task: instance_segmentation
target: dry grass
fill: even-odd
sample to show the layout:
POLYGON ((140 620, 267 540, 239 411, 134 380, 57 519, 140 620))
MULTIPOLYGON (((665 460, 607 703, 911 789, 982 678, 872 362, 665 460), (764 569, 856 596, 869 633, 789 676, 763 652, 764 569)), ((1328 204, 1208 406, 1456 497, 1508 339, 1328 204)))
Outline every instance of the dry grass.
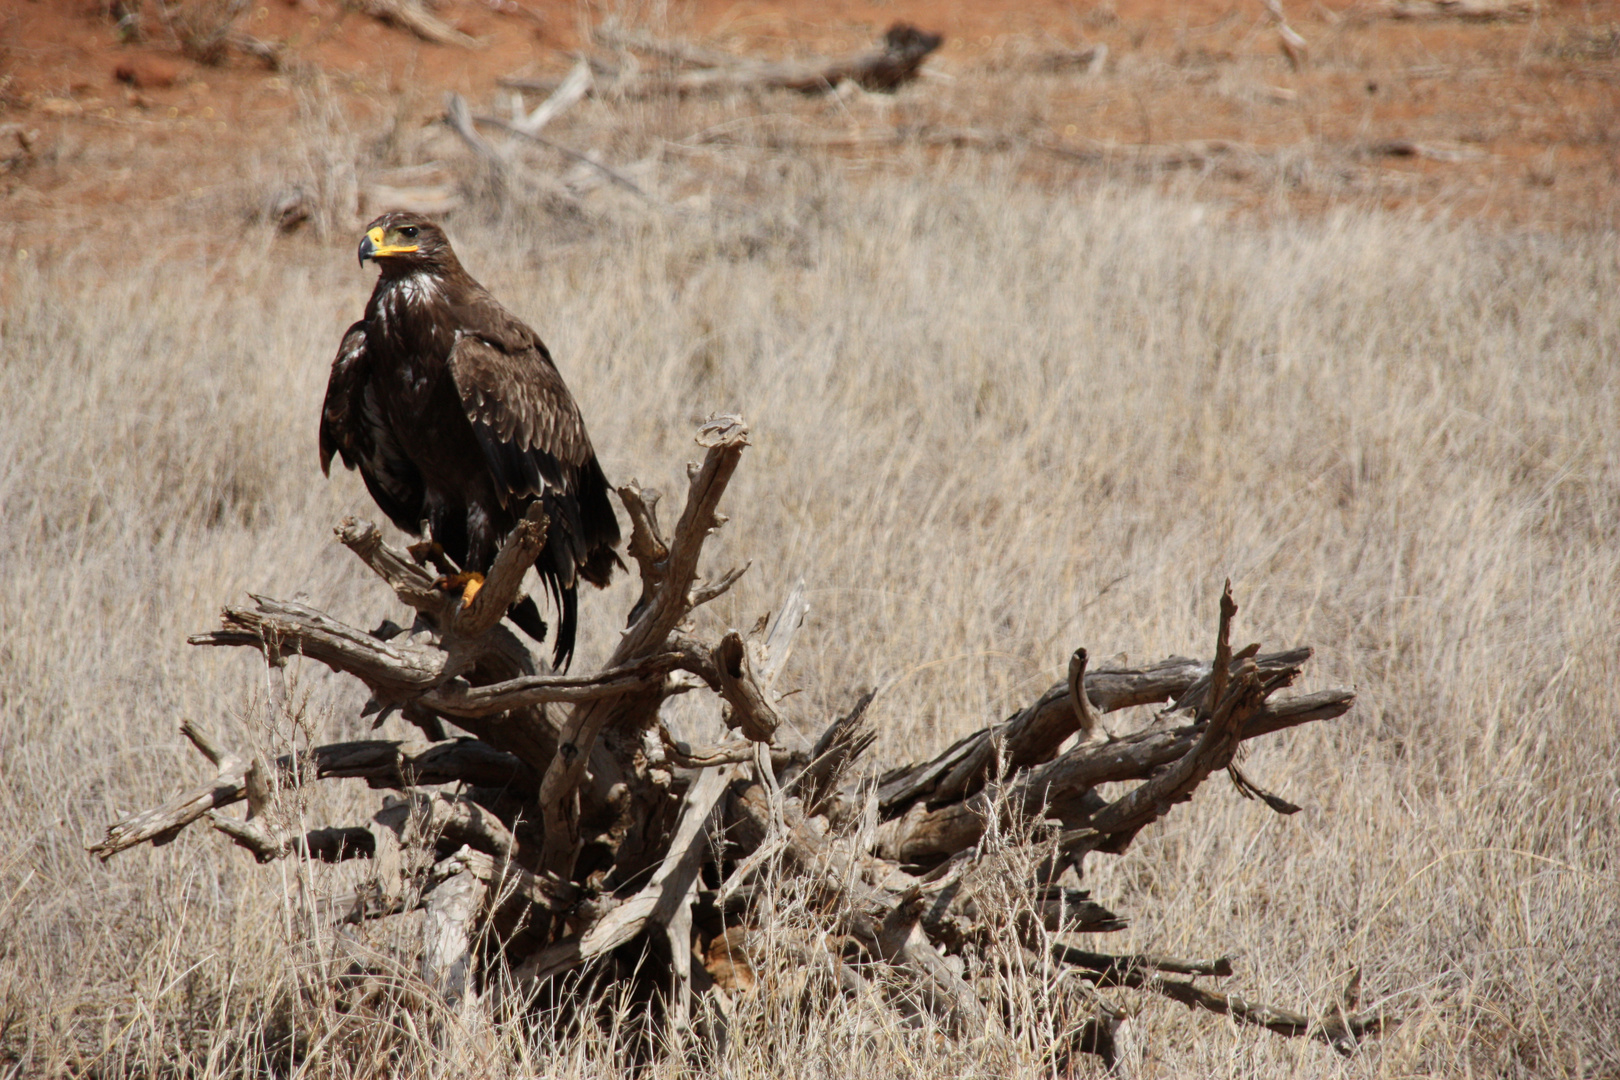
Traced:
MULTIPOLYGON (((746 628, 801 572, 810 581, 813 617, 781 685, 804 688, 786 707, 814 727, 862 686, 878 686, 879 759, 914 757, 1005 713, 1054 680, 1073 645, 1140 658, 1207 652, 1220 579, 1233 578, 1244 639, 1317 645, 1314 679, 1357 686, 1360 704, 1345 721, 1276 738, 1251 758, 1253 776, 1308 809, 1285 821, 1216 783, 1119 861, 1092 862, 1088 885, 1135 921, 1107 944, 1193 954, 1242 953, 1234 988, 1280 1004, 1322 1006, 1353 965, 1406 1026, 1354 1059, 1144 1000, 1133 1066, 1141 1075, 1612 1076, 1620 1069, 1620 829, 1620 435, 1620 263, 1613 235, 1553 239, 1350 212, 1307 223, 1228 223, 1194 205, 1111 187, 1051 196, 969 169, 848 189, 830 170, 790 167, 747 213, 630 216, 557 237, 533 222, 451 222, 468 267, 545 334, 584 407, 610 475, 677 487, 693 420, 714 409, 740 409, 756 432, 711 558, 756 563, 717 615, 746 628)), ((432 1053, 434 1020, 401 980, 367 990, 344 985, 330 934, 306 920, 304 896, 338 890, 352 868, 257 867, 202 830, 99 866, 82 850, 116 814, 157 802, 201 773, 174 726, 188 715, 261 747, 297 735, 263 720, 261 673, 247 656, 202 654, 182 642, 248 589, 310 596, 369 626, 380 598, 327 532, 343 513, 372 511, 356 478, 320 479, 313 433, 329 355, 368 291, 346 236, 300 246, 262 232, 222 256, 144 236, 138 266, 111 271, 90 247, 14 263, 0 305, 0 463, 0 821, 0 1075, 210 1075, 285 1071, 295 1048, 308 1075, 487 1075, 511 1055, 520 1074, 613 1075, 618 1067, 602 1040, 447 1020, 432 1053)), ((1039 1075, 1041 1046, 992 1036, 958 1049, 872 1027, 856 1005, 804 1011, 784 993, 748 1001, 729 1076, 1039 1075)), ((306 727, 324 741, 361 732, 355 691, 306 668, 297 683, 306 727)), ((587 597, 579 667, 604 655, 632 590, 587 597)), ((360 786, 307 795, 311 823, 358 819, 376 800, 360 786)), ((1011 1006, 1036 1022, 1050 998, 1024 987, 1011 1006)))

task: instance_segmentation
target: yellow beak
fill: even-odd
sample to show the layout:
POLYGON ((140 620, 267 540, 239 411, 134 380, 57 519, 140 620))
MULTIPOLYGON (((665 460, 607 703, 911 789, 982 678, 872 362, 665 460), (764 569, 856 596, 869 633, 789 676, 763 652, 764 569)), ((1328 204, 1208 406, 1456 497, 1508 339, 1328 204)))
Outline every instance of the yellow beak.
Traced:
POLYGON ((384 231, 380 226, 370 229, 360 243, 359 252, 359 260, 362 265, 368 259, 377 259, 395 255, 413 253, 418 250, 419 245, 386 244, 384 231))

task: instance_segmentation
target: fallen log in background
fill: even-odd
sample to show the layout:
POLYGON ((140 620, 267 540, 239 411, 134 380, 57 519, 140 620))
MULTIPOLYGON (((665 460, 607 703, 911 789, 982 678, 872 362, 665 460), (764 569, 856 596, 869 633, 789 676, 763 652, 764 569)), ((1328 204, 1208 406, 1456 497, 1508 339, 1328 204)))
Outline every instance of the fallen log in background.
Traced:
MULTIPOLYGON (((413 625, 356 629, 307 604, 256 597, 253 608, 226 608, 220 629, 191 638, 194 644, 256 648, 274 675, 301 655, 363 681, 372 694, 368 715, 399 713, 425 736, 323 744, 264 761, 225 748, 199 724, 182 726, 215 775, 159 807, 115 822, 92 851, 104 859, 142 843, 164 844, 201 819, 259 859, 371 860, 376 876, 366 889, 329 906, 340 922, 424 910, 418 962, 422 982, 447 1002, 474 1002, 495 987, 533 998, 566 974, 614 963, 650 1025, 684 1031, 710 996, 743 986, 753 928, 772 924, 771 890, 795 887, 825 932, 792 945, 796 964, 830 972, 840 993, 893 983, 901 1019, 959 1035, 999 1025, 998 964, 1050 962, 1092 987, 1150 991, 1285 1035, 1311 1035, 1344 1052, 1395 1022, 1376 1011, 1352 1016, 1353 1003, 1319 1020, 1162 976, 1230 977, 1230 962, 1099 954, 1073 944, 1072 935, 1118 931, 1127 920, 1076 886, 1086 856, 1125 853, 1136 836, 1225 768, 1240 791, 1287 813, 1295 808, 1243 778, 1235 760, 1243 742, 1348 712, 1355 695, 1342 689, 1274 699, 1301 674, 1312 650, 1233 649, 1231 588, 1222 595, 1212 662, 1177 657, 1140 667, 1092 667, 1083 648, 1070 656, 1066 677, 1024 708, 925 760, 876 773, 862 759, 874 742, 869 693, 828 725, 808 752, 776 744, 782 709, 771 688, 807 612, 801 582, 762 637, 730 630, 711 643, 689 629, 693 611, 728 590, 748 566, 701 578, 702 545, 726 520, 718 507, 749 440, 740 417, 718 416, 698 432, 705 459, 689 467, 687 500, 671 536, 658 523, 659 494, 632 481, 620 488, 642 591, 603 670, 569 677, 543 671, 499 618, 515 600, 549 523, 536 508, 510 535, 472 602, 443 587, 448 566, 422 567, 371 526, 345 521, 337 536, 414 614, 413 625), (279 806, 301 786, 348 778, 393 791, 370 821, 288 833, 279 806), (662 706, 674 696, 698 693, 734 736, 713 746, 694 746, 669 731, 662 706), (976 876, 1008 841, 1032 853, 1011 916, 976 876), (1142 729, 1110 736, 1104 715, 1151 704, 1161 708, 1142 729), (1135 784, 1110 798, 1101 785, 1135 784)), ((1109 1057, 1121 1012, 1098 999, 1076 1047, 1109 1057)))
POLYGON ((646 53, 686 68, 669 74, 620 75, 616 91, 637 97, 661 94, 691 95, 749 90, 783 90, 806 94, 827 93, 847 81, 869 91, 891 93, 916 78, 924 60, 943 45, 944 37, 898 21, 887 30, 876 49, 840 58, 800 63, 772 63, 737 58, 709 50, 696 49, 630 32, 598 29, 596 39, 610 47, 646 53))

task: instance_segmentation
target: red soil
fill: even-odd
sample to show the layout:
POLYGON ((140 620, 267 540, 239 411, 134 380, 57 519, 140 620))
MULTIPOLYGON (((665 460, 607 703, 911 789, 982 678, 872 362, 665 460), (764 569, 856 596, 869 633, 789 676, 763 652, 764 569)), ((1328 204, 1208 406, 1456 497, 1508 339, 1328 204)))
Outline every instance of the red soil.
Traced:
MULTIPOLYGON (((867 46, 894 20, 945 33, 946 45, 927 65, 987 91, 929 119, 979 130, 1014 130, 1077 146, 1128 146, 1226 139, 1256 153, 1308 151, 1357 182, 1283 190, 1282 199, 1306 211, 1350 198, 1556 229, 1613 228, 1620 212, 1620 0, 1544 0, 1533 17, 1516 21, 1396 20, 1367 2, 1286 0, 1289 19, 1310 44, 1310 61, 1298 72, 1287 63, 1259 0, 876 0, 690 0, 672 5, 663 33, 732 53, 772 57, 838 54, 867 46), (1038 101, 1022 97, 1032 57, 1101 43, 1110 51, 1101 73, 1046 75, 1038 101)), ((260 148, 283 136, 296 110, 294 80, 240 50, 211 65, 189 58, 149 14, 144 42, 123 43, 108 0, 0 0, 0 242, 84 226, 117 206, 135 208, 227 183, 260 148)), ((357 114, 435 115, 445 89, 487 102, 503 74, 565 71, 597 11, 570 0, 443 0, 439 16, 485 44, 477 49, 431 44, 337 0, 258 0, 238 26, 297 64, 322 69, 357 114)), ((1241 167, 1221 173, 1215 191, 1239 205, 1276 206, 1279 173, 1247 175, 1241 167)), ((171 6, 205 9, 224 0, 171 0, 171 6)), ((1051 175, 1075 170, 1053 158, 1051 175)))

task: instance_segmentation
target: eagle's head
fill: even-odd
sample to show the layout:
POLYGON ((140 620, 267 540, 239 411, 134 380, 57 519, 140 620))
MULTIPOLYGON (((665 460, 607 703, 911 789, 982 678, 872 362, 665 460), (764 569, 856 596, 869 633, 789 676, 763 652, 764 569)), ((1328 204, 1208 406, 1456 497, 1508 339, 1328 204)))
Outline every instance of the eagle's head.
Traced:
POLYGON ((361 266, 368 259, 376 260, 384 276, 398 276, 426 270, 444 272, 455 264, 455 257, 442 229, 432 219, 402 211, 393 211, 380 216, 368 225, 359 246, 358 256, 361 266))

